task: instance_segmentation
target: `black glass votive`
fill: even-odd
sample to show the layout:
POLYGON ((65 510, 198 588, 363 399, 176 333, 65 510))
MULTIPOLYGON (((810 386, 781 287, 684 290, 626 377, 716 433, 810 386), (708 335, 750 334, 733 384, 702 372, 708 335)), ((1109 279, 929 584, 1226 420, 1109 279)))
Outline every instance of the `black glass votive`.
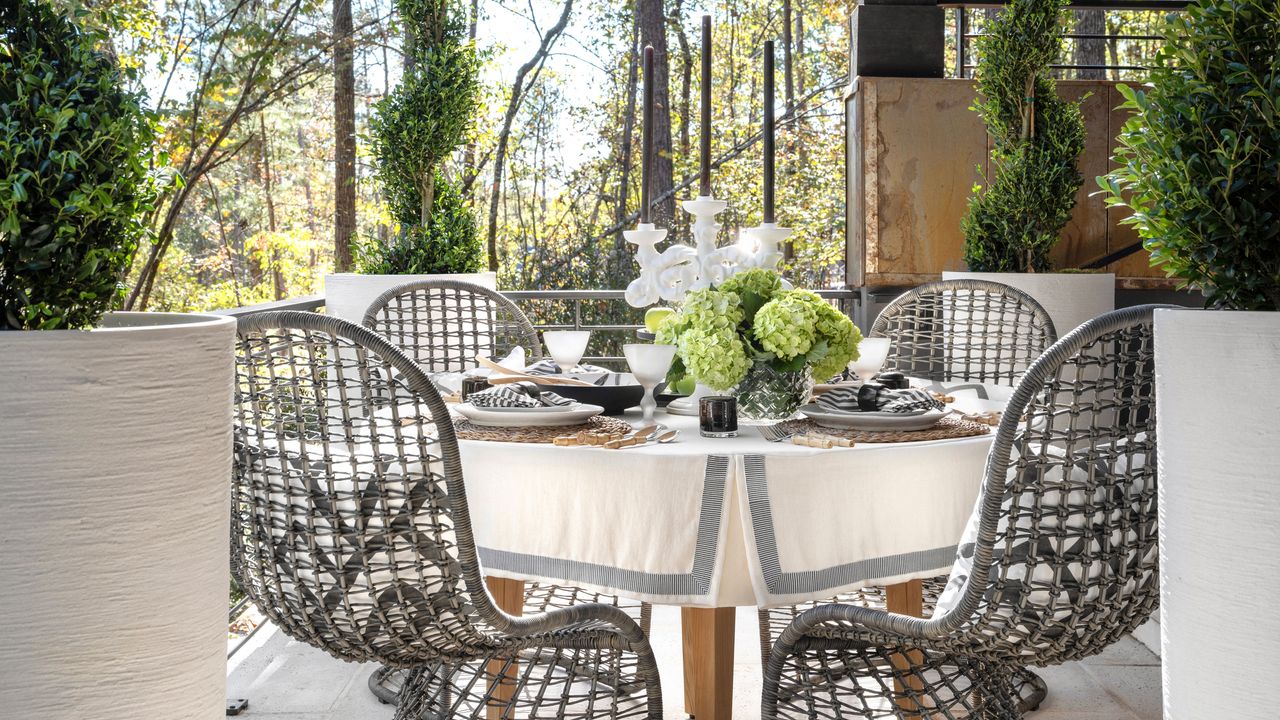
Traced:
POLYGON ((487 377, 464 377, 462 381, 460 396, 460 400, 465 401, 469 394, 482 391, 492 387, 487 377))
POLYGON ((736 398, 729 396, 708 396, 700 399, 699 411, 700 425, 700 434, 704 437, 721 438, 738 436, 738 418, 736 398))

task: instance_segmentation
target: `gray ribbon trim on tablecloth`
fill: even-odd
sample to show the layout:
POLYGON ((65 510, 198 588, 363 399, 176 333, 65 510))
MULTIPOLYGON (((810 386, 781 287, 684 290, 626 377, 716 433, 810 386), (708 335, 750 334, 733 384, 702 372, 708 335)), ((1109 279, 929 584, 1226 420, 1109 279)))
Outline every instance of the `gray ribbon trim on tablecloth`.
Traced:
POLYGON ((722 525, 724 500, 730 457, 723 455, 707 456, 694 559, 689 573, 652 573, 578 561, 479 547, 481 562, 485 568, 533 576, 562 579, 566 581, 595 585, 647 595, 696 596, 710 594, 722 525))
POLYGON ((793 572, 782 572, 768 493, 768 482, 765 467, 765 457, 761 455, 747 455, 744 459, 746 490, 757 555, 765 584, 770 594, 776 596, 816 593, 848 586, 864 580, 922 572, 950 566, 955 558, 956 545, 862 560, 821 569, 793 572))

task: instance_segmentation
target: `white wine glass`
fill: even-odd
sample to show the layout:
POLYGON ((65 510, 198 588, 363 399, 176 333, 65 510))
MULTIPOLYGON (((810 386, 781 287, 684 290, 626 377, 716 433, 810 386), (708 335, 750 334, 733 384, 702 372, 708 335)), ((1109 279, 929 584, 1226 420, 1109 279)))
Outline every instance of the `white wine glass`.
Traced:
POLYGON ((666 377, 676 353, 676 346, 668 344, 649 344, 633 343, 623 345, 624 354, 632 373, 645 392, 640 405, 644 424, 652 423, 656 406, 654 390, 666 377))
POLYGON ((858 344, 859 358, 848 363, 848 368, 853 372, 864 382, 869 382, 877 375, 885 364, 890 347, 890 338, 863 338, 858 344))
POLYGON ((543 341, 550 355, 560 369, 561 373, 572 373, 586 352, 591 332, 585 331, 550 330, 543 332, 543 341))

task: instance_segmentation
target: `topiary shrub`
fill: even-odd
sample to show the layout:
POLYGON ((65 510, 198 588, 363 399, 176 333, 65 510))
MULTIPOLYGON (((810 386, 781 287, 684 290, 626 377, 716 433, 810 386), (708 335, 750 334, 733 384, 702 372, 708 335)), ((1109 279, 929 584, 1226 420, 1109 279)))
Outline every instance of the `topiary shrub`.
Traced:
POLYGON ((401 236, 395 241, 385 245, 373 239, 355 246, 355 269, 360 274, 438 274, 476 272, 483 268, 484 250, 479 238, 473 214, 466 201, 452 184, 441 175, 436 178, 435 210, 430 225, 410 224, 401 226, 401 236))
POLYGON ((1153 265, 1162 265, 1168 274, 1182 279, 1182 286, 1203 290, 1209 306, 1246 310, 1280 310, 1280 5, 1274 0, 1202 0, 1187 7, 1185 14, 1169 16, 1162 30, 1165 40, 1147 84, 1143 88, 1119 87, 1132 114, 1123 129, 1114 159, 1120 167, 1098 180, 1110 205, 1131 207, 1134 214, 1124 221, 1135 226, 1150 253, 1153 265))
POLYGON ((979 97, 973 108, 983 117, 993 141, 991 177, 986 178, 987 187, 976 186, 961 226, 964 237, 964 260, 972 272, 1042 272, 1049 269, 1048 255, 1071 216, 1082 180, 1076 164, 1085 144, 1085 127, 1079 104, 1058 98, 1049 65, 1060 55, 1062 41, 1058 21, 1067 0, 1011 0, 1000 15, 991 21, 988 33, 975 41, 979 60, 976 74, 979 97))
POLYGON ((411 61, 399 86, 377 106, 371 121, 371 148, 378 166, 377 175, 392 217, 401 228, 392 247, 379 248, 366 243, 358 252, 364 259, 356 261, 359 272, 419 272, 461 273, 481 270, 484 250, 464 198, 445 182, 441 167, 446 158, 461 144, 473 119, 479 98, 478 60, 474 46, 466 37, 465 25, 452 0, 399 0, 397 6, 412 38, 406 52, 411 61), (436 267, 432 270, 390 270, 397 267, 436 267))
POLYGON ((58 329, 91 327, 119 296, 122 279, 146 230, 139 218, 152 201, 145 160, 153 134, 139 95, 124 89, 121 69, 112 57, 97 50, 105 39, 82 29, 43 0, 11 0, 0 4, 0 329, 58 329))

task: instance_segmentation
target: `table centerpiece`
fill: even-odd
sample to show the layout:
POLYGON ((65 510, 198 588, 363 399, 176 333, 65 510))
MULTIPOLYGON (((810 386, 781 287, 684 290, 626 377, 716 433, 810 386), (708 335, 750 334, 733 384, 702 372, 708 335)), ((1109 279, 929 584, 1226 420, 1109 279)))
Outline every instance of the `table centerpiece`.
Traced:
POLYGON ((842 371, 856 357, 861 334, 849 318, 812 291, 784 288, 778 271, 755 268, 731 276, 717 286, 688 291, 679 307, 657 325, 657 342, 674 344, 678 350, 669 377, 674 382, 687 376, 711 389, 736 394, 742 418, 761 423, 790 418, 811 395, 815 377, 825 379, 842 371))

